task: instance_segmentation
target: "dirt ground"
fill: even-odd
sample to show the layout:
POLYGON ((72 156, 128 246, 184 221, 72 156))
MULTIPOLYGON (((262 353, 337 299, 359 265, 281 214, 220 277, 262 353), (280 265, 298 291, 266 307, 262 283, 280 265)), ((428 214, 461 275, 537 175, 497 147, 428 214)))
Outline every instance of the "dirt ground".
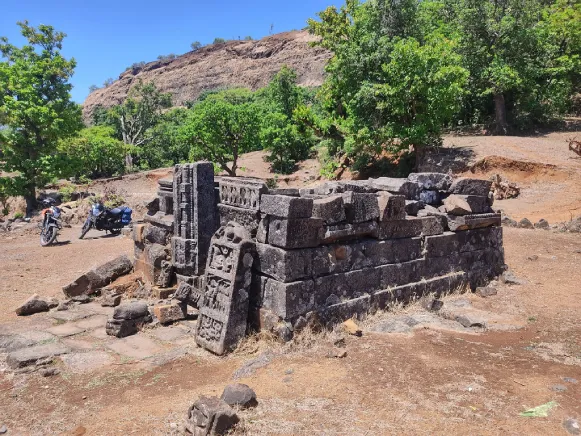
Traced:
MULTIPOLYGON (((522 284, 516 285, 498 284, 498 294, 485 299, 473 294, 446 296, 444 308, 467 303, 475 310, 503 320, 498 325, 491 321, 486 329, 457 330, 423 323, 401 334, 381 332, 375 327, 383 322, 420 313, 418 305, 372 317, 363 324, 363 337, 334 335, 305 337, 287 346, 266 341, 248 341, 240 351, 220 359, 196 347, 191 336, 194 320, 184 321, 170 327, 156 328, 122 340, 106 337, 103 326, 108 311, 94 303, 81 306, 64 319, 42 314, 21 318, 15 316, 12 308, 33 293, 62 298, 61 287, 89 268, 122 253, 132 252, 131 238, 108 238, 96 231, 83 241, 77 239, 78 228, 66 229, 60 239, 71 243, 41 249, 34 232, 0 234, 0 376, 0 426, 6 425, 9 435, 64 435, 179 434, 188 407, 200 395, 219 395, 226 384, 236 381, 248 384, 257 392, 259 407, 240 412, 243 422, 236 434, 325 435, 417 435, 464 434, 487 435, 568 435, 562 423, 569 418, 581 420, 581 269, 581 235, 551 231, 504 228, 506 263, 522 284), (5 366, 1 339, 12 334, 40 344, 58 342, 74 350, 57 362, 60 374, 43 378, 38 372, 15 374, 5 366), (556 405, 546 417, 522 417, 520 412, 555 400, 556 405), (337 337, 344 337, 346 358, 326 357, 337 337)), ((462 161, 461 173, 470 173, 469 165, 487 157, 491 164, 475 174, 484 176, 497 172, 521 185, 522 197, 496 203, 512 217, 547 218, 551 223, 581 214, 580 160, 571 159, 564 141, 568 134, 555 133, 540 137, 448 137, 439 168, 445 168, 451 156, 462 161)), ((303 173, 297 180, 305 184, 312 174, 303 173)))

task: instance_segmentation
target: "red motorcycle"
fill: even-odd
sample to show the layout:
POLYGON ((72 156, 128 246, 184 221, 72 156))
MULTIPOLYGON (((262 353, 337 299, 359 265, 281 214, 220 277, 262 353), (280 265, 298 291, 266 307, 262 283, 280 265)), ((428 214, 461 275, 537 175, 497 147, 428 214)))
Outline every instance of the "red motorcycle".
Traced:
POLYGON ((58 235, 58 231, 62 229, 60 218, 62 210, 55 205, 55 200, 51 198, 48 198, 41 201, 45 208, 42 210, 41 215, 43 219, 42 223, 39 225, 41 229, 40 240, 41 246, 47 246, 55 242, 58 235))

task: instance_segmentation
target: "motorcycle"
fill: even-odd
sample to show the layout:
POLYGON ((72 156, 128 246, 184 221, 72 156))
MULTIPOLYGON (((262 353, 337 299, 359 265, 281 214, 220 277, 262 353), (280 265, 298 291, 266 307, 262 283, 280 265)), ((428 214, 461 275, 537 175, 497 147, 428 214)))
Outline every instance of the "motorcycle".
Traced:
POLYGON ((122 228, 130 224, 131 222, 132 209, 124 206, 112 209, 107 208, 100 202, 92 205, 89 215, 83 226, 79 239, 83 239, 87 232, 93 228, 99 231, 109 232, 114 235, 120 234, 122 228))
POLYGON ((60 218, 62 210, 55 205, 55 200, 51 198, 48 198, 41 201, 44 207, 41 213, 43 220, 41 224, 39 225, 41 229, 40 238, 40 243, 42 247, 47 246, 55 242, 58 235, 58 231, 62 229, 60 218))

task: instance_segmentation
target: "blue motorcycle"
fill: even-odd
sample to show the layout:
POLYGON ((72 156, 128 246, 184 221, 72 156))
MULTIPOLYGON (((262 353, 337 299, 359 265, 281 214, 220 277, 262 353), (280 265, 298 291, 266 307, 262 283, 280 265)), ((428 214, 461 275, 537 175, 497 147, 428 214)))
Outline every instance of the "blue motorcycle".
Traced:
POLYGON ((120 234, 122 228, 128 226, 131 222, 132 209, 124 206, 112 209, 107 208, 100 202, 99 202, 92 205, 89 215, 83 226, 79 239, 83 239, 87 232, 93 228, 99 231, 109 232, 114 235, 120 234))

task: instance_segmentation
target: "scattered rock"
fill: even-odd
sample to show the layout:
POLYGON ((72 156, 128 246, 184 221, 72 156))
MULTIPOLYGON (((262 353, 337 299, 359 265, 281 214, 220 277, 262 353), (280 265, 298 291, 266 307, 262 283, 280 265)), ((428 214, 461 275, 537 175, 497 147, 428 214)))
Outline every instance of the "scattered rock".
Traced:
POLYGON ((243 409, 253 407, 257 405, 256 393, 248 386, 240 383, 230 384, 231 385, 226 386, 220 398, 227 404, 232 407, 237 406, 243 408, 243 409))
POLYGON ((552 386, 551 385, 551 390, 557 392, 565 392, 567 389, 567 387, 563 385, 559 384, 557 384, 552 386))
POLYGON ((569 377, 563 377, 563 380, 568 383, 576 384, 578 383, 577 379, 569 377))
POLYGON ((550 228, 549 222, 544 219, 540 219, 537 223, 534 224, 534 228, 538 229, 549 230, 550 228))
POLYGON ((71 301, 81 304, 86 304, 91 302, 92 301, 90 297, 87 295, 83 295, 72 296, 71 301))
POLYGON ((498 292, 496 288, 491 286, 488 286, 484 287, 478 287, 476 290, 476 294, 484 298, 492 296, 497 295, 498 292))
POLYGON ((534 255, 527 257, 528 260, 533 261, 537 261, 539 258, 539 256, 537 255, 534 255))
POLYGON ((234 372, 233 377, 235 380, 237 379, 249 377, 255 373, 257 369, 267 366, 271 361, 273 357, 273 353, 265 352, 259 356, 249 361, 244 364, 234 372))
POLYGON ((239 418, 231 407, 222 400, 216 397, 203 397, 199 399, 189 408, 185 425, 185 434, 197 436, 208 435, 224 435, 239 422, 239 418))
POLYGON ((529 219, 525 218, 524 218, 518 223, 517 227, 520 228, 529 229, 533 229, 534 227, 532 223, 529 219))
POLYGON ((422 304, 423 307, 427 310, 432 312, 436 312, 440 310, 443 307, 444 303, 443 301, 435 298, 429 298, 425 300, 424 300, 422 304))
POLYGON ((505 271, 500 277, 501 282, 505 284, 512 285, 521 285, 525 283, 524 281, 518 278, 510 271, 505 271))
POLYGON ((502 225, 509 227, 518 227, 518 222, 515 220, 514 220, 507 216, 503 216, 501 221, 502 223, 502 225))
POLYGON ((293 336, 293 332, 291 328, 285 323, 279 323, 277 327, 275 329, 275 334, 284 342, 288 342, 292 340, 293 336))
POLYGON ((352 318, 342 323, 344 329, 348 334, 360 337, 361 335, 362 337, 362 331, 352 318))
POLYGON ((467 328, 486 328, 486 320, 482 319, 477 316, 474 316, 468 313, 464 313, 466 314, 459 315, 454 319, 463 326, 467 328))
POLYGON ((51 368, 44 368, 40 370, 40 374, 44 377, 48 377, 52 376, 57 375, 61 372, 60 371, 59 369, 54 367, 49 367, 51 368))
POLYGON ((347 352, 348 351, 335 348, 334 348, 327 353, 327 357, 330 358, 344 358, 347 356, 347 352))
POLYGON ((38 294, 34 294, 20 306, 14 310, 18 316, 24 316, 31 315, 36 313, 49 311, 49 306, 46 300, 42 299, 38 294))
POLYGON ((0 428, 0 434, 6 434, 8 430, 6 426, 4 425, 3 424, 0 428))
POLYGON ((491 178, 492 182, 491 190, 496 200, 500 200, 519 197, 520 193, 520 189, 518 185, 514 183, 507 181, 503 181, 500 175, 496 174, 491 178))
POLYGON ((346 347, 346 343, 345 338, 340 338, 333 341, 333 345, 336 347, 340 348, 344 348, 346 347))
POLYGON ((58 307, 60 303, 58 299, 56 297, 52 297, 48 299, 47 298, 47 302, 49 309, 52 309, 58 307))
POLYGON ((569 434, 574 435, 580 435, 581 433, 581 429, 579 423, 576 419, 570 418, 568 419, 567 419, 563 422, 563 426, 567 431, 569 434))
POLYGON ((115 307, 119 305, 120 305, 122 299, 122 295, 118 294, 108 294, 103 297, 103 298, 101 302, 101 306, 104 307, 115 307))
POLYGON ((57 311, 64 311, 69 310, 69 307, 72 302, 71 300, 66 300, 61 302, 60 302, 56 308, 57 311))

